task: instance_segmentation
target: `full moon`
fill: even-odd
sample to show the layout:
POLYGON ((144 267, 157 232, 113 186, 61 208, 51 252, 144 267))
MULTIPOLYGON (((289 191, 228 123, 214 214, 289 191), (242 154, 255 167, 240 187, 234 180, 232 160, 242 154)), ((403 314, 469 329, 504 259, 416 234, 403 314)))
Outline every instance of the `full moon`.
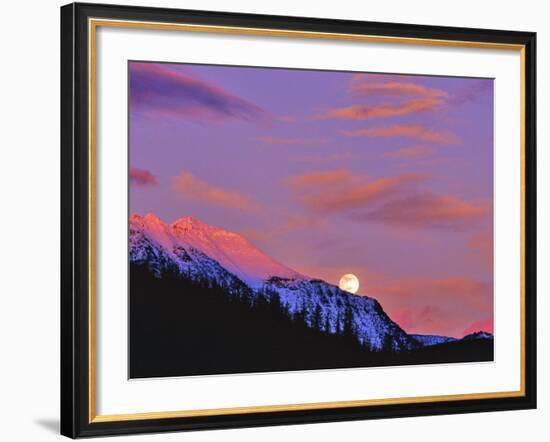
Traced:
POLYGON ((347 291, 354 294, 358 291, 359 287, 359 281, 357 277, 353 274, 344 274, 340 279, 339 284, 339 288, 342 290, 347 291))

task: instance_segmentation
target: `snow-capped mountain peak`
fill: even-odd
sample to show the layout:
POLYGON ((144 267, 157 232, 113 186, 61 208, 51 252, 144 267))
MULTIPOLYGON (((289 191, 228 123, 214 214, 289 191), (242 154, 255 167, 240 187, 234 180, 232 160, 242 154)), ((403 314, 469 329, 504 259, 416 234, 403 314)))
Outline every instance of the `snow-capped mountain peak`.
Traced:
POLYGON ((187 216, 177 220, 171 224, 172 228, 176 228, 182 230, 182 231, 195 229, 200 230, 211 230, 212 227, 195 218, 191 216, 187 216))
POLYGON ((297 279, 305 278, 304 276, 280 263, 257 248, 242 236, 218 227, 211 226, 193 217, 187 217, 181 218, 170 224, 165 223, 153 214, 148 214, 142 217, 138 215, 132 215, 130 221, 131 229, 138 230, 157 243, 170 253, 177 247, 190 248, 200 251, 216 261, 224 268, 238 277, 251 287, 256 288, 261 287, 266 280, 273 276, 297 279))

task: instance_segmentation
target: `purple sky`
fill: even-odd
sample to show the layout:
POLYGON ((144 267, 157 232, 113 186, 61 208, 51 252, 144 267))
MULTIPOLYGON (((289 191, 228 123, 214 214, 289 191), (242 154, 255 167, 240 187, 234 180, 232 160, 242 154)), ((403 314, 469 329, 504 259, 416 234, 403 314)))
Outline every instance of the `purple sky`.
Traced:
POLYGON ((409 332, 458 336, 481 329, 493 332, 492 226, 493 80, 275 69, 145 63, 130 62, 130 211, 139 214, 154 213, 167 222, 191 215, 207 223, 244 234, 255 245, 287 266, 335 284, 345 272, 358 275, 361 294, 376 297, 390 316, 409 332))

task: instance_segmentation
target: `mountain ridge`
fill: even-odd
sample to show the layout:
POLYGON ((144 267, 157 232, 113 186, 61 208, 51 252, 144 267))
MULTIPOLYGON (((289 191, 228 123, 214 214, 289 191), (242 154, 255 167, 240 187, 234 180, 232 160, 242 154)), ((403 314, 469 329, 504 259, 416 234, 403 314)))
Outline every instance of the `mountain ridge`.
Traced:
POLYGON ((153 214, 142 216, 134 214, 130 218, 130 262, 137 264, 146 264, 156 277, 161 277, 164 272, 175 272, 193 280, 210 281, 226 289, 229 294, 246 293, 251 299, 260 296, 268 298, 276 296, 291 317, 299 317, 308 325, 330 334, 341 334, 346 328, 351 330, 360 344, 374 351, 389 350, 396 352, 449 342, 456 338, 425 335, 409 335, 387 315, 378 301, 373 298, 352 294, 322 280, 310 278, 285 266, 261 251, 239 234, 209 225, 193 217, 183 217, 168 225, 153 214))
POLYGON ((283 265, 254 246, 245 238, 239 234, 209 225, 193 217, 183 217, 170 224, 165 223, 152 213, 144 216, 133 214, 130 220, 130 229, 146 228, 150 236, 166 249, 169 249, 175 245, 199 250, 215 260, 227 270, 237 276, 251 287, 258 288, 262 286, 264 281, 271 276, 278 276, 297 279, 306 277, 283 265))

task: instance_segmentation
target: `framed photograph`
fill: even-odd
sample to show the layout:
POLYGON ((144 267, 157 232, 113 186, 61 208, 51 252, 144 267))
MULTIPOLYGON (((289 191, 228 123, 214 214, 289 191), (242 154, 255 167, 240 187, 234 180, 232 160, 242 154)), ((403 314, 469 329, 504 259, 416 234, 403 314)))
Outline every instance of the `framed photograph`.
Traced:
POLYGON ((72 3, 61 8, 61 311, 61 434, 72 437, 239 427, 536 408, 535 33, 72 3))

